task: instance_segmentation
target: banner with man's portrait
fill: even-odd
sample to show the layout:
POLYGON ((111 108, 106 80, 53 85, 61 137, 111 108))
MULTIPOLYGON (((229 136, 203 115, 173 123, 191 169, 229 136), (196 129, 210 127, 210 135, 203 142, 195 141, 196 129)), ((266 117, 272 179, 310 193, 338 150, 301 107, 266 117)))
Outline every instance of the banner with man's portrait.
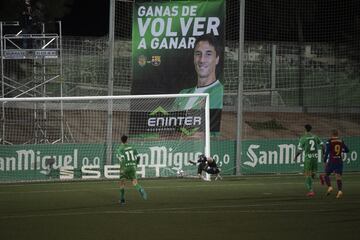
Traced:
MULTIPOLYGON (((131 94, 159 94, 182 93, 209 93, 210 97, 211 121, 211 131, 216 132, 220 130, 221 111, 223 104, 223 75, 225 32, 225 0, 210 0, 206 1, 163 1, 159 2, 135 1, 133 11, 132 48, 132 60, 133 78, 131 94)), ((196 103, 188 101, 175 103, 185 109, 196 103)))

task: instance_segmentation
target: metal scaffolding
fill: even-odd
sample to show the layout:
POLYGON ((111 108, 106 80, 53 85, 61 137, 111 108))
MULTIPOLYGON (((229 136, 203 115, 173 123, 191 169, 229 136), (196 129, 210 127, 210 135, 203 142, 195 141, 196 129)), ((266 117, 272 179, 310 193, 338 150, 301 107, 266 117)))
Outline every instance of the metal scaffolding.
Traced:
MULTIPOLYGON (((56 22, 52 29, 58 29, 47 34, 46 28, 47 24, 42 23, 40 33, 28 34, 24 34, 20 27, 19 22, 0 22, 1 62, 1 98, 35 97, 63 97, 63 84, 62 77, 63 73, 62 58, 61 22, 56 22)), ((32 107, 33 115, 31 119, 33 126, 33 136, 22 143, 49 143, 48 132, 48 127, 49 121, 47 105, 43 103, 33 103, 32 107)), ((5 102, 2 105, 2 136, 0 136, 0 142, 3 144, 13 144, 7 140, 6 131, 7 117, 5 109, 5 102)), ((63 141, 64 135, 64 122, 63 109, 62 106, 57 119, 61 119, 61 137, 58 141, 63 141)))

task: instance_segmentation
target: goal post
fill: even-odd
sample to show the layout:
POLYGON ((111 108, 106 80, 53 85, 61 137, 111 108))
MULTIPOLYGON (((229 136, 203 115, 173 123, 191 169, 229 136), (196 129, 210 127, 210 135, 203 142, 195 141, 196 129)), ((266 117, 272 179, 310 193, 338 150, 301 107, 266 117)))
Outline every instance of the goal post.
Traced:
POLYGON ((167 177, 176 176, 180 169, 183 174, 192 176, 196 174, 196 168, 190 164, 189 160, 196 160, 201 153, 210 156, 210 121, 209 96, 206 92, 201 94, 169 94, 147 95, 105 96, 71 97, 64 97, 4 98, 0 99, 1 106, 0 135, 0 182, 28 180, 67 179, 77 179, 116 178, 118 174, 118 160, 115 153, 123 134, 129 135, 129 143, 134 145, 138 150, 140 157, 138 172, 140 177, 167 177), (196 103, 191 106, 183 103, 196 103), (51 175, 51 169, 55 175, 51 175))

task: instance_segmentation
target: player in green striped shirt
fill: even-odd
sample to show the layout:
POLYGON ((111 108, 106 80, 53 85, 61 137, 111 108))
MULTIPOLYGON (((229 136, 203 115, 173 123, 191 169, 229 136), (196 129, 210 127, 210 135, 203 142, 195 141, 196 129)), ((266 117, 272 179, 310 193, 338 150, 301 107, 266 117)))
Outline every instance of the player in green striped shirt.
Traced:
POLYGON ((126 180, 131 180, 133 185, 140 194, 144 200, 148 199, 145 191, 139 183, 138 184, 136 173, 137 166, 139 162, 139 158, 137 150, 131 145, 127 143, 128 136, 124 135, 120 138, 122 143, 116 150, 116 155, 120 162, 120 202, 122 205, 125 204, 125 184, 126 180))
POLYGON ((295 156, 295 160, 303 151, 304 157, 304 167, 305 185, 308 191, 307 196, 311 197, 315 195, 315 193, 313 190, 313 179, 312 179, 315 175, 317 171, 318 162, 319 154, 318 152, 320 149, 323 150, 322 147, 323 143, 317 135, 311 134, 312 126, 308 124, 304 126, 306 131, 304 135, 300 138, 298 146, 298 150, 295 156))

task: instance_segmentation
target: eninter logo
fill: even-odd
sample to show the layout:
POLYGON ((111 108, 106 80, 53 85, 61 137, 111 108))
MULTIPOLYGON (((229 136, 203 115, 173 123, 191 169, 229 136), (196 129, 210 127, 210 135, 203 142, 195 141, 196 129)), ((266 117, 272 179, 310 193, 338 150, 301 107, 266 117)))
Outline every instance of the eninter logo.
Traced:
POLYGON ((152 130, 175 130, 179 127, 180 132, 186 136, 190 136, 194 134, 200 127, 188 128, 185 127, 201 126, 202 120, 201 116, 170 116, 169 112, 166 111, 163 107, 159 106, 153 111, 149 114, 148 123, 148 128, 152 130))

